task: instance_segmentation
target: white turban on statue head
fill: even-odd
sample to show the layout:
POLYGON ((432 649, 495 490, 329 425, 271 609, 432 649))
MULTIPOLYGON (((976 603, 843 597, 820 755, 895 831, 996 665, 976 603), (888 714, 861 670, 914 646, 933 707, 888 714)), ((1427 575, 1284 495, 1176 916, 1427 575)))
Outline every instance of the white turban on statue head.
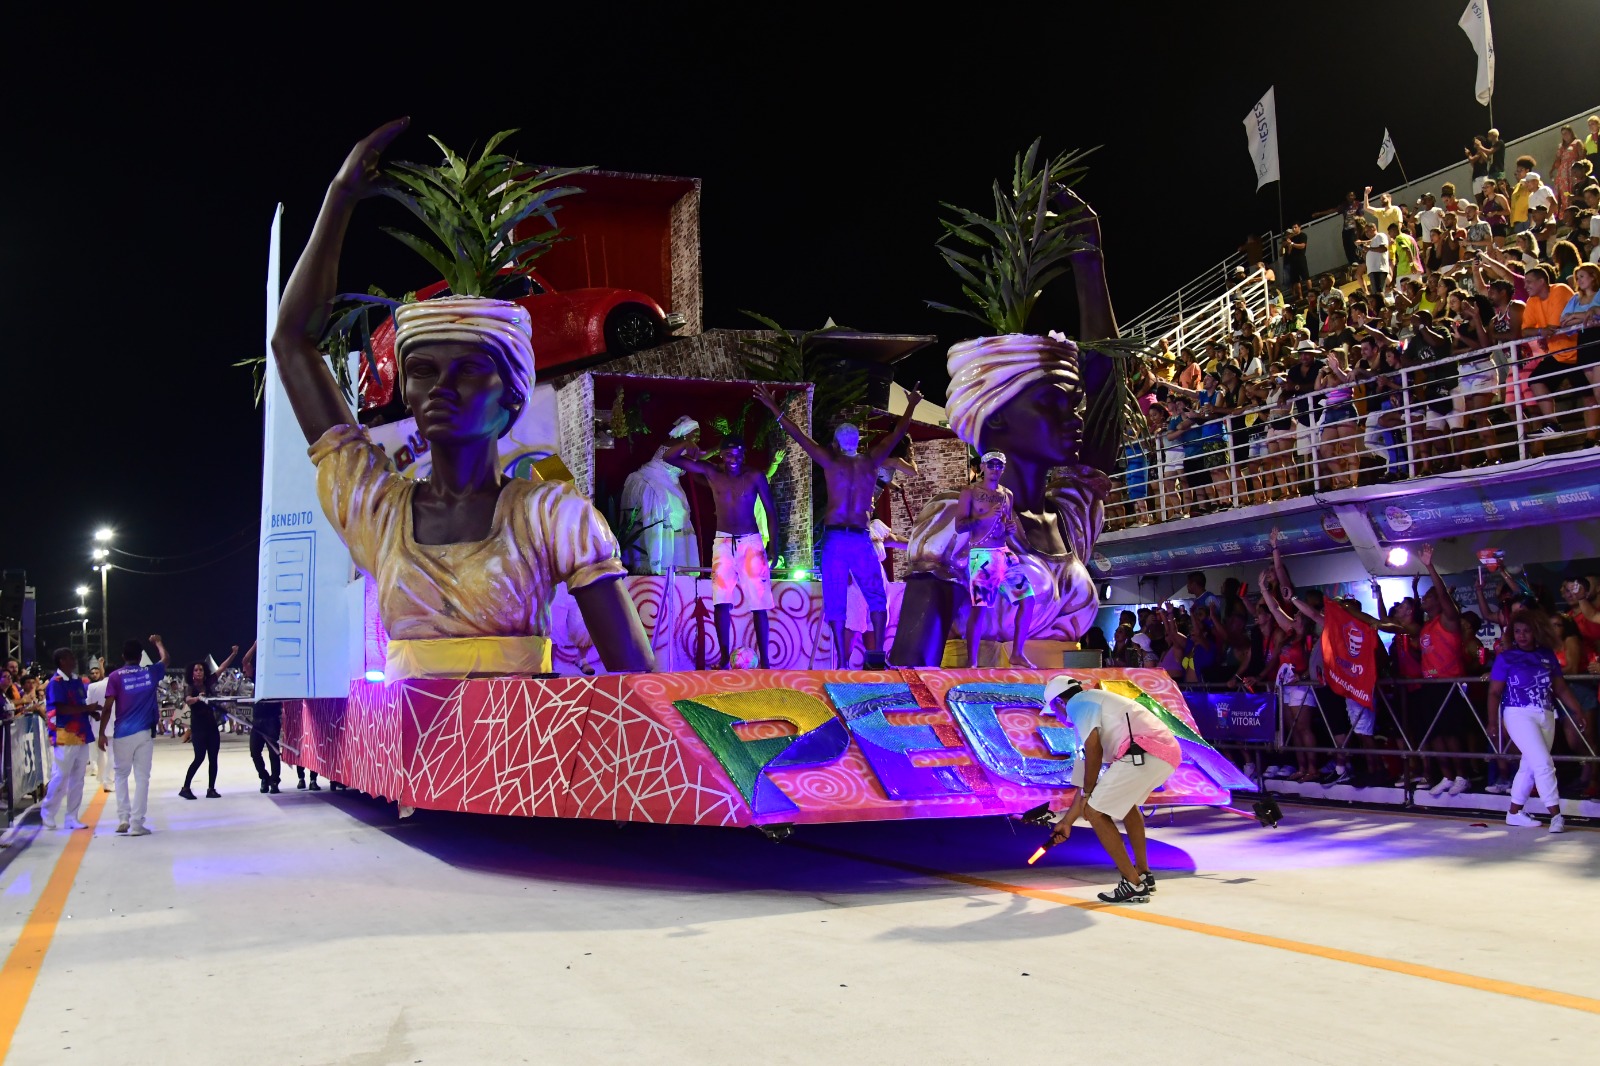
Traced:
POLYGON ((986 419, 1025 390, 1042 382, 1058 383, 1075 390, 1078 386, 1078 349, 1074 343, 1055 331, 1047 337, 1012 335, 982 338, 953 345, 946 362, 951 381, 947 394, 946 408, 951 428, 968 445, 981 449, 980 436, 986 419))
POLYGON ((404 357, 410 350, 425 344, 454 342, 486 348, 494 359, 505 388, 505 406, 520 410, 531 394, 536 377, 528 311, 515 302, 473 297, 448 297, 401 305, 395 312, 397 361, 403 369, 404 357))

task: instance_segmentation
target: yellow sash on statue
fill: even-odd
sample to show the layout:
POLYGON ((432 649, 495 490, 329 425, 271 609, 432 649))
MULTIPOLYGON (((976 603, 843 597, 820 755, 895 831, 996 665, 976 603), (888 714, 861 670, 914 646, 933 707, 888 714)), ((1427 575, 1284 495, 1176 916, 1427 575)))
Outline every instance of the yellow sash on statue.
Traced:
POLYGON ((523 676, 552 672, 552 641, 546 636, 483 637, 394 640, 389 641, 386 662, 386 680, 510 676, 523 676))

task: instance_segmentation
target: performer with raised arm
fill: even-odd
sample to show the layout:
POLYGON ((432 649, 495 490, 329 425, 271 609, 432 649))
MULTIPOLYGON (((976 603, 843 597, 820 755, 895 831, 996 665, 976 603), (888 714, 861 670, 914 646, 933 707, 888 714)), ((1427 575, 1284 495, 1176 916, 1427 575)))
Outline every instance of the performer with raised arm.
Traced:
MULTIPOLYGON (((863 453, 860 449, 860 430, 848 422, 836 427, 832 448, 822 446, 786 416, 769 387, 759 384, 754 391, 756 398, 773 413, 782 429, 823 469, 827 493, 822 540, 818 546, 823 597, 823 616, 833 632, 836 668, 847 668, 850 646, 846 631, 848 587, 853 578, 867 604, 878 649, 884 649, 887 623, 887 591, 882 566, 871 536, 870 527, 879 471, 908 431, 921 397, 918 384, 909 389, 904 412, 891 430, 863 453)), ((882 662, 881 650, 872 654, 873 666, 882 662)))
POLYGON ((663 453, 662 460, 679 469, 704 477, 713 493, 717 516, 717 529, 713 545, 712 595, 719 648, 719 669, 728 669, 732 655, 732 608, 734 592, 742 590, 745 607, 751 611, 758 643, 759 667, 769 669, 769 611, 774 607, 770 571, 771 544, 763 542, 755 517, 755 505, 758 499, 771 517, 777 515, 766 474, 745 466, 745 444, 741 438, 727 438, 721 443, 721 465, 705 461, 698 446, 685 440, 663 453))
POLYGON ((101 716, 107 721, 116 720, 110 730, 102 730, 97 744, 112 751, 116 777, 116 800, 119 818, 116 833, 132 836, 150 835, 150 829, 145 824, 153 756, 154 733, 160 717, 159 688, 170 658, 161 636, 153 633, 147 639, 158 651, 158 661, 150 666, 139 665, 145 649, 140 641, 132 638, 123 644, 124 665, 110 675, 101 716))
MULTIPOLYGON (((490 259, 487 278, 458 269, 451 296, 402 305, 394 313, 404 398, 432 452, 432 473, 425 481, 404 477, 358 425, 318 348, 334 301, 342 240, 357 203, 380 187, 379 156, 408 124, 403 118, 379 128, 353 148, 330 186, 306 247, 284 291, 271 346, 283 385, 308 442, 322 508, 349 549, 354 563, 377 581, 379 612, 390 637, 386 673, 389 679, 537 674, 551 671, 550 606, 557 581, 567 583, 605 667, 613 671, 653 670, 649 642, 624 586, 617 539, 593 504, 567 483, 503 478, 496 446, 532 393, 535 373, 528 312, 516 303, 489 298, 504 270, 516 271, 518 248, 529 252, 538 241, 513 241, 508 193, 488 193, 487 218, 471 220, 494 233, 497 247, 511 249, 509 265, 493 268, 505 255, 490 259), (460 291, 468 283, 484 296, 460 291)), ((535 196, 525 185, 515 196, 535 196)))
POLYGON ((967 535, 968 575, 971 600, 965 632, 969 667, 978 667, 980 645, 989 611, 995 608, 1003 595, 1016 607, 1011 660, 1012 666, 1033 667, 1024 653, 1033 590, 1025 573, 1020 569, 1017 542, 1019 534, 1011 491, 999 483, 1007 463, 1004 453, 993 450, 982 455, 982 481, 966 487, 961 493, 956 532, 967 535))

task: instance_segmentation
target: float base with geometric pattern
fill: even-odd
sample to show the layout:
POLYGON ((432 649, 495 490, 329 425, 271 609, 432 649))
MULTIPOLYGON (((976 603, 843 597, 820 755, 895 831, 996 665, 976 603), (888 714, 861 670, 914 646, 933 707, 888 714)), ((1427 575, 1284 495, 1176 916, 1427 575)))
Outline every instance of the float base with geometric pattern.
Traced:
MULTIPOLYGON (((422 680, 387 683, 353 682, 349 699, 285 701, 282 744, 287 761, 405 807, 493 814, 730 826, 1009 814, 1070 797, 1072 761, 1079 744, 1070 726, 1042 708, 1043 684, 1062 671, 893 669, 882 671, 714 671, 547 679, 422 680)), ((1200 737, 1180 692, 1164 673, 1150 669, 1070 670, 1083 681, 1138 699, 1165 720, 1179 738, 1185 762, 1148 803, 1226 805, 1230 789, 1251 789, 1253 784, 1200 737)))

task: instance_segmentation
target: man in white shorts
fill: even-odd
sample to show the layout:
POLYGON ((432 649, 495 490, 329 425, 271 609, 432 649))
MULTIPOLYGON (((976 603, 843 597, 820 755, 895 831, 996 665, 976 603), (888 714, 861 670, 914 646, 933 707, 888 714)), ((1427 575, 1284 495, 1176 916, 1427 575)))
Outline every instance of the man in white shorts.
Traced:
POLYGON ((769 516, 777 515, 765 473, 746 467, 744 440, 730 436, 721 443, 721 464, 710 463, 690 440, 679 443, 663 454, 662 459, 675 467, 704 477, 712 491, 717 513, 717 530, 713 544, 712 597, 720 654, 718 669, 728 669, 733 658, 732 611, 735 600, 742 595, 744 608, 750 610, 758 644, 757 658, 761 669, 769 668, 769 633, 768 612, 774 608, 769 561, 770 545, 764 541, 755 519, 755 505, 759 500, 769 516))
POLYGON ((1144 903, 1155 889, 1155 880, 1149 868, 1145 827, 1139 805, 1171 776, 1181 761, 1181 750, 1173 733, 1153 712, 1134 700, 1100 689, 1084 689, 1075 678, 1061 674, 1045 685, 1044 707, 1072 724, 1082 745, 1073 772, 1073 782, 1080 790, 1070 807, 1059 816, 1049 842, 1052 846, 1064 841, 1079 817, 1087 817, 1100 842, 1116 866, 1122 880, 1112 892, 1098 894, 1101 901, 1111 903, 1144 903), (1133 854, 1131 863, 1113 819, 1122 819, 1133 854))

